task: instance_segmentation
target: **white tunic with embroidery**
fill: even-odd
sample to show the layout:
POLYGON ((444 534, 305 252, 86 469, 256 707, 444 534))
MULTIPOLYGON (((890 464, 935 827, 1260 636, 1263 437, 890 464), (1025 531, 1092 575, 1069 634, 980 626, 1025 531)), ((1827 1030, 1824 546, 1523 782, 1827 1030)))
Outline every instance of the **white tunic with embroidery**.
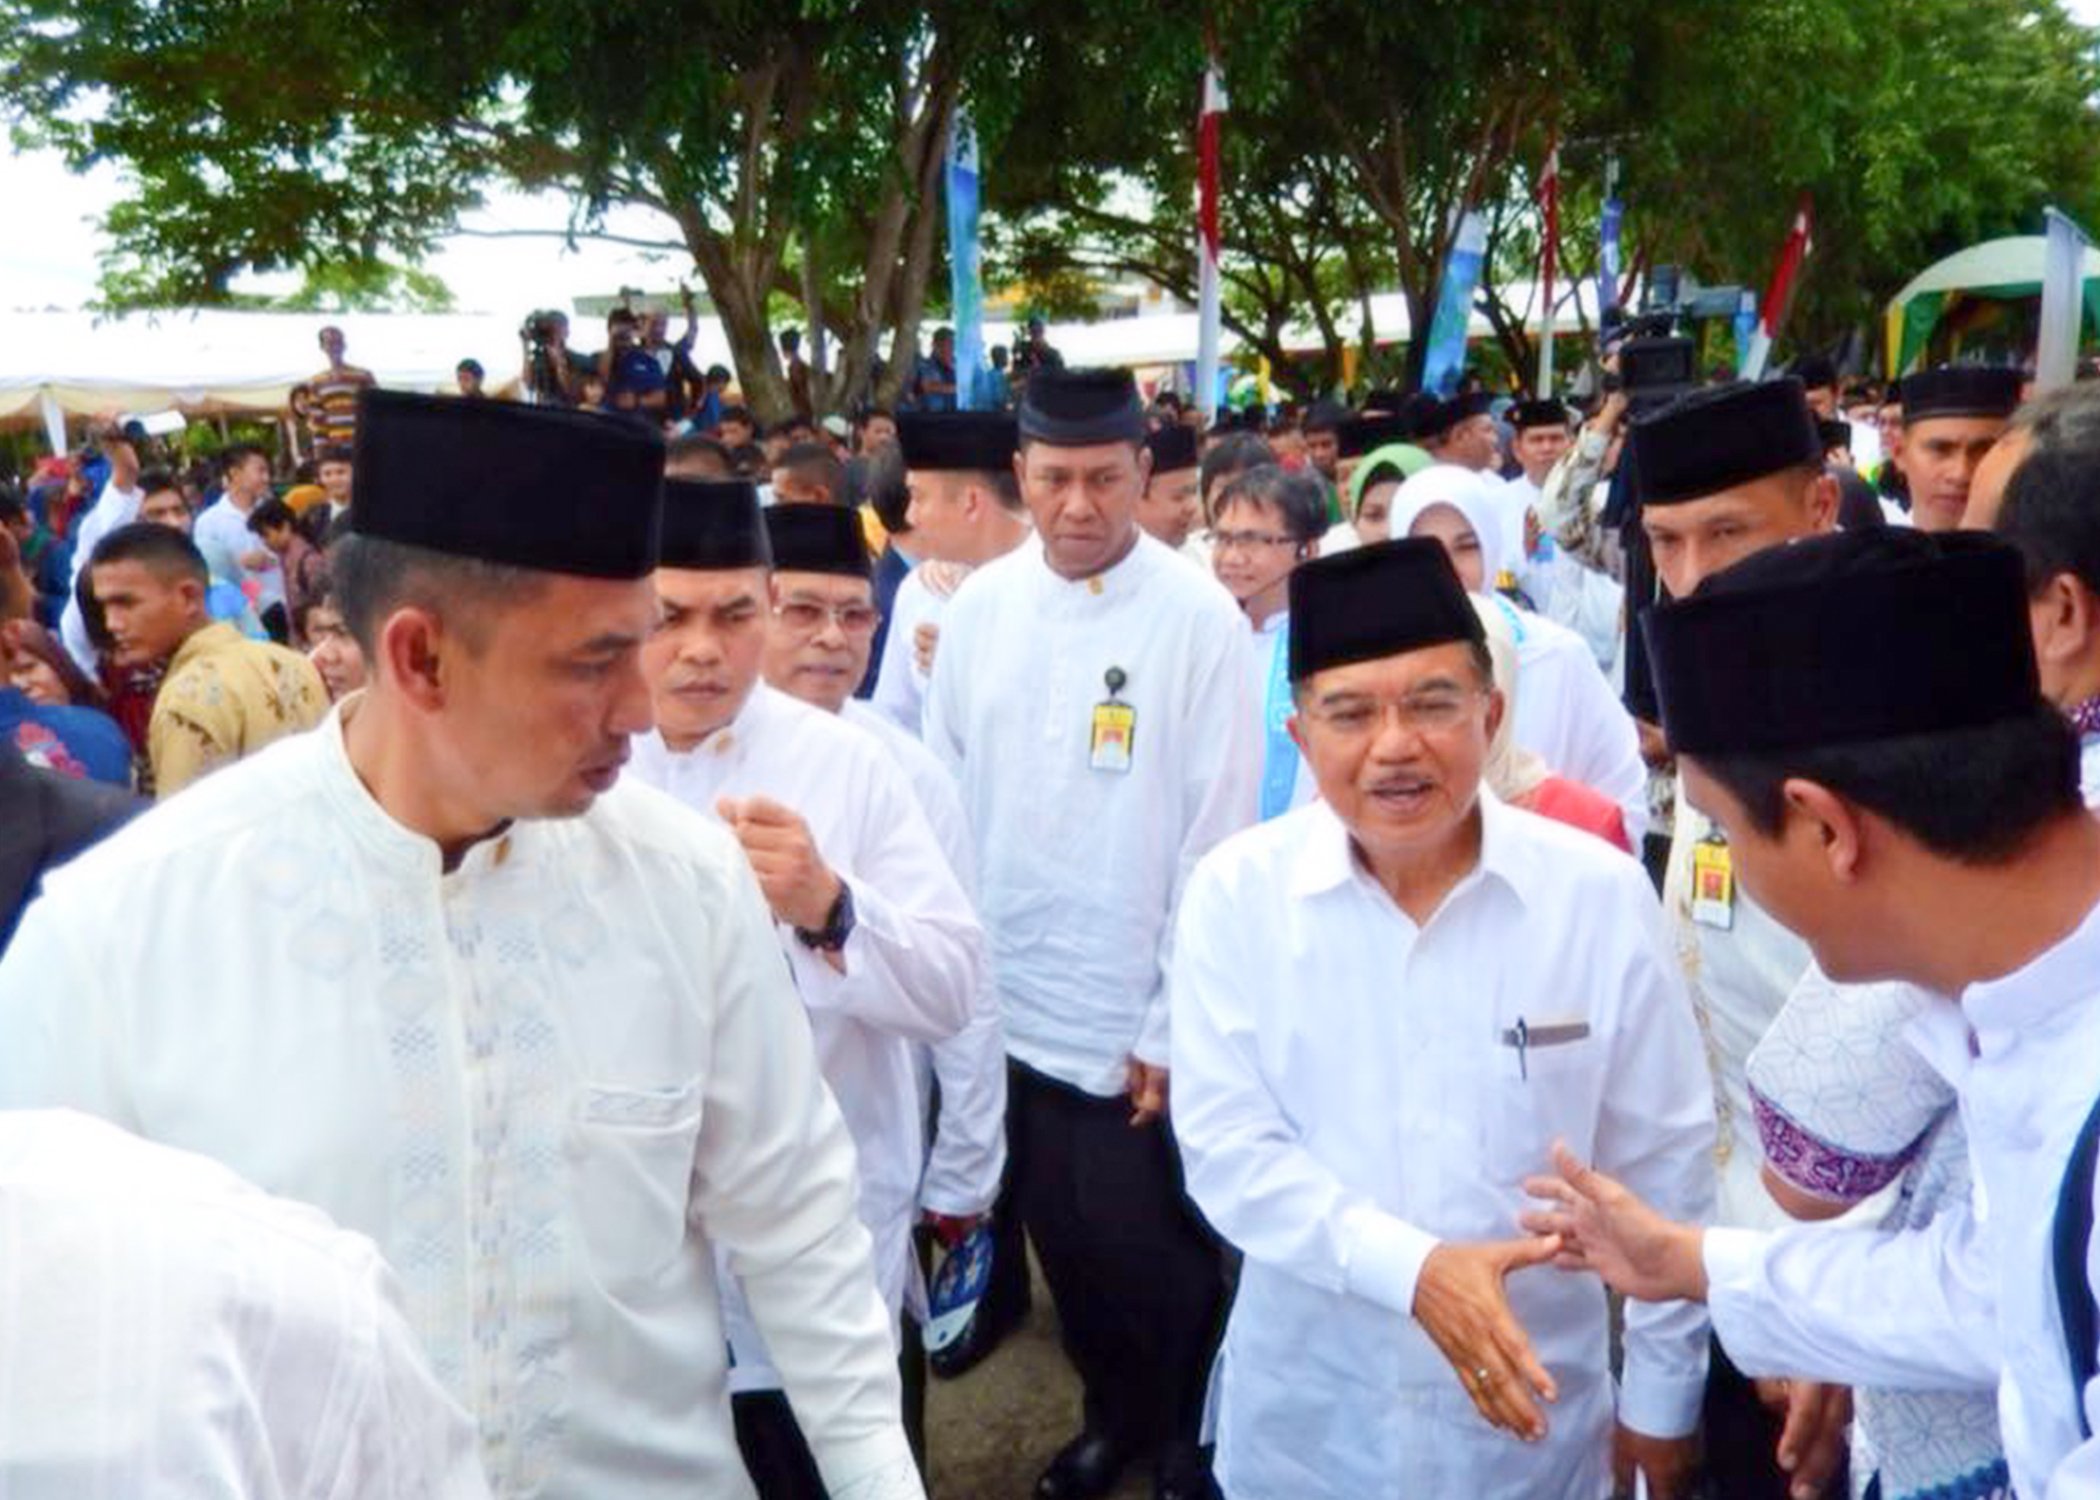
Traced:
POLYGON ((901 1428, 892 1339, 855 1203, 854 1146, 819 1074, 807 1024, 748 863, 726 833, 629 777, 575 819, 524 822, 474 846, 448 875, 436 845, 390 818, 357 778, 336 715, 173 798, 50 877, 0 966, 0 1106, 72 1104, 155 1140, 216 1157, 265 1189, 314 1204, 377 1242, 401 1278, 405 1307, 441 1381, 476 1417, 495 1494, 561 1500, 750 1494, 728 1419, 715 1249, 740 1275, 834 1496, 919 1494, 901 1428))

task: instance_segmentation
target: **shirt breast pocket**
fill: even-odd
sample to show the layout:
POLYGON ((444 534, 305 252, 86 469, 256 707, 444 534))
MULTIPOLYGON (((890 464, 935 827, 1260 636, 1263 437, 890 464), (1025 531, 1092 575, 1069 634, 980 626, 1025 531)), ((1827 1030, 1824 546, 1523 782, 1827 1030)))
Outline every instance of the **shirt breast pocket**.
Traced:
POLYGON ((1489 1161, 1497 1177, 1509 1186, 1519 1185, 1525 1176, 1550 1172, 1553 1142, 1563 1139, 1578 1156, 1588 1157, 1605 1081, 1601 1073, 1606 1055, 1604 1039, 1592 1035, 1586 1022, 1527 1025, 1521 1043, 1507 1031, 1499 1036, 1493 1073, 1496 1102, 1488 1127, 1489 1161))
POLYGON ((688 1202, 702 1106, 699 1081, 639 1087, 582 1084, 571 1119, 575 1198, 586 1259, 593 1278, 609 1291, 640 1291, 665 1276, 677 1262, 686 1243, 688 1202))

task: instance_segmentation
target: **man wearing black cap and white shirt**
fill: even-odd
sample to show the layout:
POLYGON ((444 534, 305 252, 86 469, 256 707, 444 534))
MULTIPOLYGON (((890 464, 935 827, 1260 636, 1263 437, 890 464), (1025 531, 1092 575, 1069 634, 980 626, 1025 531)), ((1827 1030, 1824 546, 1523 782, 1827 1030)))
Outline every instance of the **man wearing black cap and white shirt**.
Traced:
POLYGON ((924 696, 940 621, 950 597, 967 572, 1019 547, 1028 537, 1030 522, 1014 478, 1015 422, 1010 414, 968 412, 938 415, 908 414, 899 421, 899 441, 911 496, 907 515, 920 564, 897 590, 873 702, 877 709, 914 735, 921 734, 924 696))
POLYGON ((1649 886, 1638 867, 1590 837, 1504 805, 1482 790, 1481 771, 1500 714, 1479 616, 1439 544, 1413 538, 1307 563, 1291 576, 1293 727, 1323 799, 1226 842, 1197 867, 1182 908, 1173 969, 1175 1122, 1193 1196, 1220 1233, 1246 1255, 1219 1370, 1218 1469, 1226 1496, 1341 1500, 1374 1494, 1487 1497, 1586 1496, 1630 1492, 1637 1465, 1657 1498, 1684 1493, 1704 1376, 1706 1325, 1695 1308, 1641 1308, 1627 1327, 1623 1388, 1614 1395, 1607 1310, 1597 1290, 1531 1270, 1551 1248, 1512 1237, 1523 1181, 1560 1137, 1616 1162, 1685 1217, 1702 1218, 1712 1199, 1711 1104, 1698 1075, 1699 1044, 1649 886))
MULTIPOLYGON (((1984 366, 1943 366, 1903 378, 1902 465, 1909 493, 1909 523, 1926 532, 1950 531, 1960 526, 1972 480, 1980 463, 2005 430, 2020 401, 2022 377, 2015 369, 1984 366)), ((1901 521, 1900 511, 1889 519, 1901 521)))
POLYGON ((1204 1493, 1196 1425, 1222 1293, 1216 1247, 1184 1198, 1166 1125, 1169 1049, 1166 971, 1177 899, 1195 860, 1254 816, 1258 757, 1240 617, 1225 591, 1142 533, 1134 518, 1146 475, 1143 412, 1127 372, 1041 372, 1031 381, 1021 409, 1017 475, 1039 539, 974 574, 949 606, 926 708, 926 742, 956 769, 978 844, 982 904, 1009 1047, 1011 1199, 1036 1246, 1086 1398, 1086 1427, 1038 1480, 1039 1500, 1105 1495, 1129 1460, 1157 1450, 1156 1494, 1170 1498, 1204 1493))
MULTIPOLYGON (((975 900, 975 852, 956 783, 932 750, 849 690, 865 671, 871 636, 850 614, 873 607, 870 564, 856 528, 839 523, 836 512, 820 507, 775 508, 765 515, 778 603, 768 633, 763 668, 768 685, 872 735, 887 749, 904 773, 961 887, 975 900)), ((935 1135, 919 1190, 919 1206, 940 1237, 953 1242, 990 1212, 1004 1168, 1005 1061, 996 994, 987 971, 964 1030, 929 1047, 932 1074, 940 1084, 940 1103, 935 1135)))
MULTIPOLYGON (((1698 391, 1633 422, 1628 437, 1639 485, 1640 515, 1661 584, 1671 597, 1687 597, 1712 573, 1761 550, 1830 530, 1836 516, 1836 485, 1823 468, 1820 441, 1798 382, 1788 379, 1698 391)), ((1717 1224, 1774 1228, 1788 1219, 1762 1178, 1763 1153, 1747 1077, 1749 1060, 1811 965, 1808 948, 1741 888, 1726 837, 1686 798, 1680 785, 1663 901, 1707 1048, 1717 1120, 1717 1224)), ((1781 1431, 1725 1357, 1715 1359, 1708 1401, 1707 1441, 1712 1467, 1730 1495, 1775 1496, 1788 1487, 1774 1460, 1781 1431)))
POLYGON ((1423 406, 1417 414, 1415 440, 1437 460, 1492 475, 1500 462, 1500 445, 1489 397, 1483 392, 1473 392, 1438 401, 1433 407, 1423 406))
MULTIPOLYGON (((877 1279, 893 1322, 900 1317, 915 1278, 910 1239, 925 1152, 913 1046, 952 1037, 967 1023, 984 982, 983 933, 901 770, 871 737, 764 684, 759 674, 773 615, 817 610, 841 627, 872 632, 872 617, 839 618, 855 609, 772 588, 769 539, 754 487, 744 481, 665 481, 662 551, 654 582, 664 619, 641 656, 654 697, 656 728, 636 740, 634 775, 731 829, 757 874, 815 1036, 818 1060, 858 1147, 860 1214, 874 1238, 877 1279)), ((734 1263, 723 1263, 723 1282, 741 1439, 763 1500, 822 1494, 822 1484, 803 1453, 775 1370, 736 1286, 734 1263)), ((808 507, 818 527, 857 528, 857 516, 841 507, 808 507)))
POLYGON ((1537 511, 1547 477, 1571 447, 1568 409, 1557 399, 1516 402, 1507 415, 1515 434, 1513 453, 1523 470, 1493 497, 1504 520, 1504 556, 1512 561, 1516 581, 1538 612, 1580 634, 1607 675, 1617 682, 1622 668, 1625 591, 1622 583, 1561 549, 1541 524, 1537 511))
POLYGON ((733 839, 620 772, 651 711, 639 653, 654 624, 662 443, 630 425, 579 412, 371 391, 361 394, 357 528, 332 555, 335 593, 373 675, 320 726, 199 784, 50 878, 0 967, 0 1102, 85 1108, 157 1141, 215 1156, 268 1190, 311 1202, 378 1242, 402 1280, 406 1309, 440 1380, 475 1416, 494 1494, 555 1499, 748 1494, 728 1419, 716 1252, 738 1271, 834 1497, 921 1494, 900 1425, 894 1348, 855 1202, 855 1149, 823 1080, 757 884, 733 839), (111 910, 154 913, 122 946, 106 942, 111 910), (296 887, 298 909, 258 925, 296 887))
POLYGON ((1194 534, 1202 516, 1199 445, 1193 431, 1176 423, 1148 433, 1144 443, 1152 463, 1138 514, 1139 525, 1152 537, 1201 566, 1208 567, 1208 551, 1194 534))
POLYGON ((2080 804, 2073 733, 2038 691, 2020 558, 1996 540, 1885 529, 1821 538, 1767 551, 1713 577, 1688 601, 1656 611, 1648 627, 1665 722, 1692 794, 1727 831, 1742 879, 1811 943, 1822 966, 1840 981, 1906 980, 1940 997, 1909 1035, 1957 1085, 1979 1183, 1975 1201, 1912 1231, 1790 1229, 1774 1236, 1669 1223, 1608 1177, 1562 1152, 1558 1176, 1527 1184, 1553 1206, 1525 1218, 1536 1231, 1562 1236, 1563 1265, 1594 1270, 1630 1297, 1704 1297, 1720 1337, 1750 1369, 1919 1390, 1995 1381, 2012 1493, 2075 1500, 2100 1495, 2094 1287, 2100 1286, 2094 1183, 2073 1164, 2100 1125, 2100 829, 2080 804))

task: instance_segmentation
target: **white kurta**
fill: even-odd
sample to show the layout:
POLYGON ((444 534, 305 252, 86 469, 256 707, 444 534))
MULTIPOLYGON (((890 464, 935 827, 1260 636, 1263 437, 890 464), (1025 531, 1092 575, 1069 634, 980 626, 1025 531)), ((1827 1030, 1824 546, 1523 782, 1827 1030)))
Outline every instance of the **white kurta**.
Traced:
POLYGON ((833 1494, 857 1497, 909 1472, 891 1335, 855 1204, 854 1147, 827 1089, 758 889, 740 850, 721 830, 629 777, 576 819, 521 822, 476 846, 446 875, 437 845, 398 824, 371 798, 345 754, 339 710, 316 731, 284 740, 158 807, 49 877, 0 966, 0 1106, 73 1104, 154 1140, 214 1156, 267 1190, 312 1203, 377 1242, 403 1281, 404 1305, 442 1383, 476 1415, 494 1493, 547 1500, 750 1494, 728 1419, 715 1248, 741 1276, 833 1494), (113 944, 112 913, 133 914, 113 944))
MULTIPOLYGON (((877 1277, 893 1320, 899 1315, 916 1270, 910 1240, 924 1158, 924 1138, 913 1046, 950 1037, 963 1028, 985 976, 983 938, 975 914, 895 761, 865 732, 760 682, 732 721, 687 752, 672 752, 655 731, 635 741, 633 774, 714 820, 717 799, 762 796, 786 806, 805 820, 822 859, 851 889, 857 923, 843 951, 843 975, 779 923, 778 938, 808 1013, 821 1068, 858 1148, 859 1212, 874 1239, 877 1277)), ((779 1384, 754 1342, 740 1299, 725 1285, 736 1364, 732 1385, 739 1390, 779 1384)))
POLYGON ((1713 825, 1689 803, 1680 784, 1676 800, 1676 828, 1665 882, 1664 905, 1698 1024, 1704 1039, 1718 1125, 1716 1149, 1720 1177, 1716 1224, 1750 1228, 1777 1228, 1790 1221, 1762 1183, 1763 1153, 1747 1078, 1748 1061, 1811 964, 1809 947, 1759 906, 1736 877, 1732 926, 1726 930, 1701 924, 1693 916, 1694 853, 1713 825))
POLYGON ((940 622, 949 601, 928 588, 919 569, 915 567, 899 585, 890 606, 889 623, 875 689, 869 702, 893 722, 915 736, 922 734, 923 704, 929 677, 917 664, 915 639, 918 625, 940 622))
MULTIPOLYGON (((1959 1389, 1995 1379, 2005 1450, 2016 1492, 2037 1500, 2093 1500, 2100 1495, 2100 1440, 2079 1437, 2078 1410, 2100 1420, 2100 1380, 2074 1391, 2056 1304, 2051 1248, 2056 1199, 2073 1140, 2100 1090, 2100 908, 2069 937, 2011 976, 1967 989, 1959 1001, 1912 1025, 1911 1043, 1957 1081, 1978 1187, 1973 1207, 1946 1213, 1921 1230, 1900 1233, 1788 1231, 1775 1235, 1715 1230, 1706 1236, 1705 1258, 1715 1330, 1745 1370, 1919 1389, 1959 1389)), ((2100 1234, 2084 1256, 2088 1286, 2100 1286, 2100 1234)))
POLYGON ((1142 535, 1132 552, 1102 575, 1074 582, 1050 571, 1037 538, 975 573, 950 601, 926 707, 926 742, 956 771, 977 843, 981 902, 1010 1054, 1034 1070, 1101 1098, 1123 1093, 1131 1055, 1161 1067, 1168 1063, 1166 976, 1176 907, 1189 872, 1208 849, 1252 820, 1259 757, 1243 653, 1244 621, 1227 591, 1142 535), (1128 770, 1094 769, 1090 731, 1112 667, 1124 676, 1118 699, 1136 713, 1128 770))
MULTIPOLYGON (((1599 1497, 1608 1492, 1612 1391, 1606 1299, 1594 1279, 1521 1271, 1507 1285, 1512 1306, 1562 1390, 1544 1444, 1525 1446, 1488 1426, 1411 1311, 1418 1270, 1438 1241, 1509 1239, 1526 1204, 1522 1178, 1545 1169, 1555 1139, 1626 1179, 1673 1217, 1704 1219, 1712 1202, 1712 1117, 1692 1028, 1652 894, 1638 865, 1594 839, 1482 795, 1482 862, 1418 928, 1359 865, 1343 824, 1323 802, 1284 816, 1225 843, 1196 870, 1183 906, 1174 970, 1174 1118, 1192 1195, 1212 1224, 1246 1256, 1218 1373, 1218 1476, 1232 1500, 1392 1497, 1599 1497), (1521 1053, 1509 1040, 1520 1021, 1541 1038, 1521 1053)), ((1698 1307, 1630 1308, 1620 1420, 1640 1432, 1673 1437, 1693 1430, 1705 1377, 1706 1319, 1698 1307)))
POLYGON ((436 1383, 398 1306, 391 1274, 368 1239, 337 1228, 315 1209, 269 1197, 211 1160, 140 1141, 101 1121, 69 1111, 0 1112, 0 1467, 0 1492, 13 1500, 98 1500, 102 1497, 207 1496, 220 1500, 482 1500, 486 1495, 471 1419, 436 1383))
MULTIPOLYGON (((925 1050, 929 1077, 940 1082, 940 1107, 919 1193, 919 1205, 929 1212, 965 1218, 988 1213, 996 1199, 1005 1165, 1006 1064, 997 993, 987 965, 966 1026, 955 1035, 933 1043, 925 1050)), ((848 699, 841 716, 881 741, 903 770, 964 892, 974 903, 977 893, 974 850, 956 782, 923 742, 862 700, 848 699)))

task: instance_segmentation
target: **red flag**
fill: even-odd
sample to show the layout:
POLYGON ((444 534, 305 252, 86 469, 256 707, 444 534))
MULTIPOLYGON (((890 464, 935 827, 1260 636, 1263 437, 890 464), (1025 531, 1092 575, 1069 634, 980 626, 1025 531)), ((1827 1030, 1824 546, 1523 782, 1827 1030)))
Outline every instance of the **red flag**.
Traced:
POLYGON ((1811 249, 1812 203, 1810 194, 1803 192, 1763 302, 1760 314, 1760 330, 1767 341, 1774 340, 1790 306, 1801 264, 1811 249))

